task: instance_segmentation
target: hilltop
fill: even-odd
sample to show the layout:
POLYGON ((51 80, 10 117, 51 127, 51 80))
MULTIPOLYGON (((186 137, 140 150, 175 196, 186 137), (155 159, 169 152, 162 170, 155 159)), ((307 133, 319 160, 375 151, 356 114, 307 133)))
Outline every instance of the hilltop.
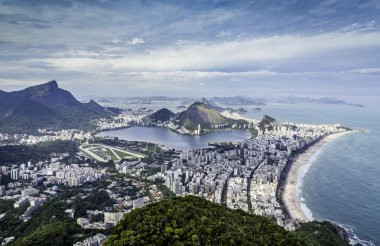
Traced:
POLYGON ((205 104, 201 102, 195 102, 186 110, 180 113, 177 118, 181 126, 183 126, 188 129, 191 130, 197 129, 198 125, 201 125, 202 129, 207 128, 211 128, 216 125, 221 126, 231 126, 234 124, 244 124, 248 122, 242 121, 234 120, 227 118, 223 116, 217 111, 209 107, 205 104))
POLYGON ((277 120, 267 115, 264 115, 262 120, 260 121, 259 126, 260 129, 263 130, 272 123, 278 122, 276 121, 277 120))
POLYGON ((158 121, 163 122, 168 121, 173 117, 175 116, 175 113, 166 108, 163 108, 159 110, 150 115, 149 118, 154 121, 158 121))
POLYGON ((19 91, 7 92, 1 91, 0 96, 0 131, 5 132, 14 132, 21 133, 35 132, 38 128, 42 128, 56 130, 67 128, 79 128, 88 125, 90 120, 100 117, 108 116, 113 113, 107 109, 101 106, 92 100, 88 103, 81 103, 68 91, 59 88, 58 84, 55 80, 35 86, 29 87, 19 91))
POLYGON ((126 215, 122 221, 115 227, 111 236, 104 245, 223 245, 324 245, 325 236, 333 243, 327 245, 347 245, 337 234, 336 230, 329 222, 327 226, 314 221, 317 225, 308 226, 307 230, 302 230, 301 235, 297 232, 290 232, 277 225, 272 221, 264 217, 249 214, 241 210, 234 210, 208 201, 194 196, 187 196, 185 197, 178 197, 171 199, 148 205, 141 209, 137 209, 126 215))

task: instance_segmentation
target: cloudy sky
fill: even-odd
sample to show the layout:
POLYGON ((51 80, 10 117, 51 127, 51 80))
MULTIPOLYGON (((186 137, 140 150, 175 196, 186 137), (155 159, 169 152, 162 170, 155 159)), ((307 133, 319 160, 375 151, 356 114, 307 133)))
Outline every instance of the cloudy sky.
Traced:
POLYGON ((0 89, 10 91, 56 79, 61 87, 70 90, 77 96, 148 96, 152 95, 205 96, 245 95, 250 96, 277 95, 334 96, 355 98, 376 97, 380 96, 380 0, 333 0, 319 1, 311 0, 247 1, 199 0, 167 1, 147 0, 143 1, 105 0, 62 1, 26 0, 0 0, 0 89))

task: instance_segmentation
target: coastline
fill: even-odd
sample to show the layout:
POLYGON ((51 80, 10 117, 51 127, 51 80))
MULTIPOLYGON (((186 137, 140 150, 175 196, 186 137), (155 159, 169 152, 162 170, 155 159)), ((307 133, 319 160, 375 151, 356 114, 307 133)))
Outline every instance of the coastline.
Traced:
POLYGON ((282 200, 285 207, 291 219, 296 222, 308 222, 313 220, 311 214, 306 214, 303 207, 297 194, 299 189, 299 183, 303 176, 307 170, 307 164, 311 165, 312 159, 316 157, 319 153, 324 145, 344 135, 354 131, 345 131, 347 132, 335 133, 324 137, 316 143, 307 148, 304 152, 296 156, 293 162, 290 167, 289 171, 286 177, 282 195, 282 200), (302 175, 301 171, 305 172, 302 175), (306 166, 306 171, 304 170, 306 166))

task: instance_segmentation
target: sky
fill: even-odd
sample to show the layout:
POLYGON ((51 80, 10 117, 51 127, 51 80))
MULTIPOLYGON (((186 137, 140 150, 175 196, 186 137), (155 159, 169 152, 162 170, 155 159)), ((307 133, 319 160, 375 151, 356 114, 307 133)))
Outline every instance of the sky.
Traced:
POLYGON ((54 0, 0 0, 0 90, 11 91, 46 82, 55 79, 62 88, 70 90, 75 96, 151 96, 155 95, 178 96, 227 96, 242 95, 256 97, 268 95, 320 96, 336 96, 360 102, 365 98, 379 98, 380 91, 380 0, 284 0, 280 1, 198 0, 167 1, 149 0, 140 1, 128 0, 54 0))

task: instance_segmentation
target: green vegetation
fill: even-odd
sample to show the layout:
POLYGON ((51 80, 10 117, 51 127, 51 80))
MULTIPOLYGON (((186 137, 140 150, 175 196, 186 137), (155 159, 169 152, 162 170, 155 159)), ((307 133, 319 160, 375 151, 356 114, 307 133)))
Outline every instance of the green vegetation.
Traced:
POLYGON ((0 220, 0 241, 5 238, 14 235, 13 233, 15 232, 22 222, 19 218, 24 212, 28 206, 24 206, 19 208, 13 208, 13 203, 12 201, 12 206, 8 206, 9 204, 4 205, 6 204, 3 203, 7 201, 2 201, 0 202, 2 209, 7 209, 3 211, 1 211, 6 213, 4 217, 0 220), (3 206, 5 205, 6 207, 3 206))
POLYGON ((71 222, 67 221, 66 222, 62 221, 54 220, 52 222, 38 226, 34 230, 27 234, 25 236, 14 242, 14 246, 30 246, 34 245, 38 246, 47 245, 45 246, 52 245, 71 245, 74 241, 72 235, 79 232, 79 226, 71 222))
POLYGON ((259 131, 254 128, 250 128, 251 138, 253 138, 257 137, 258 133, 258 132, 259 131))
POLYGON ((339 238, 337 229, 330 222, 314 222, 302 224, 301 228, 294 232, 290 232, 277 225, 272 221, 264 217, 249 214, 241 210, 233 210, 221 205, 216 204, 194 196, 186 196, 173 198, 149 205, 141 209, 137 209, 126 215, 122 221, 115 227, 111 236, 105 244, 109 246, 126 245, 311 245, 309 246, 330 245, 349 245, 345 241, 339 238))
POLYGON ((169 121, 175 114, 171 111, 166 108, 163 108, 155 112, 151 115, 150 114, 149 118, 154 121, 158 121, 162 122, 169 121))
POLYGON ((107 148, 105 152, 105 153, 109 155, 113 161, 115 161, 119 160, 110 149, 107 148))
POLYGON ((169 198, 173 198, 175 197, 175 193, 172 192, 169 188, 164 185, 160 183, 157 183, 156 185, 158 189, 158 190, 162 192, 164 200, 165 199, 169 198))
POLYGON ((86 216, 86 210, 103 210, 107 207, 111 207, 114 203, 114 201, 109 197, 108 193, 104 190, 100 190, 95 192, 88 196, 84 198, 76 197, 73 202, 72 207, 73 208, 75 209, 76 213, 76 217, 86 216))
POLYGON ((295 233, 289 232, 278 226, 273 222, 263 217, 248 214, 240 210, 233 210, 193 196, 188 196, 184 197, 178 197, 149 205, 141 209, 137 209, 126 215, 123 221, 115 227, 112 235, 105 245, 305 245, 305 242, 297 237, 295 233))
POLYGON ((118 156, 122 159, 137 159, 135 156, 119 151, 115 149, 114 150, 118 156))
POLYGON ((97 191, 92 193, 83 199, 77 196, 79 189, 73 188, 64 192, 58 196, 48 201, 40 208, 35 211, 31 219, 25 223, 18 218, 25 210, 27 206, 20 208, 13 208, 8 201, 0 201, 0 208, 2 212, 6 212, 6 214, 0 222, 0 241, 4 238, 11 236, 15 236, 15 240, 10 245, 22 246, 27 245, 71 245, 76 242, 93 235, 99 231, 93 230, 85 230, 76 224, 76 220, 68 217, 64 212, 67 208, 72 208, 76 209, 75 217, 83 216, 86 212, 86 209, 103 209, 108 206, 112 206, 112 201, 106 191, 97 191), (65 199, 76 195, 76 197, 71 204, 65 202, 65 199))
POLYGON ((54 153, 70 153, 72 157, 78 151, 76 145, 70 141, 66 141, 58 140, 54 141, 44 142, 32 145, 14 145, 0 146, 0 163, 10 163, 14 164, 19 163, 25 163, 29 161, 35 162, 43 160, 46 160, 46 157, 50 156, 54 153))
POLYGON ((328 222, 310 222, 302 224, 300 228, 296 231, 300 238, 301 238, 315 246, 345 246, 349 244, 337 236, 339 232, 336 226, 328 222))
POLYGON ((220 152, 223 152, 232 150, 236 149, 236 145, 231 142, 214 142, 216 143, 211 143, 208 145, 213 146, 220 152))

